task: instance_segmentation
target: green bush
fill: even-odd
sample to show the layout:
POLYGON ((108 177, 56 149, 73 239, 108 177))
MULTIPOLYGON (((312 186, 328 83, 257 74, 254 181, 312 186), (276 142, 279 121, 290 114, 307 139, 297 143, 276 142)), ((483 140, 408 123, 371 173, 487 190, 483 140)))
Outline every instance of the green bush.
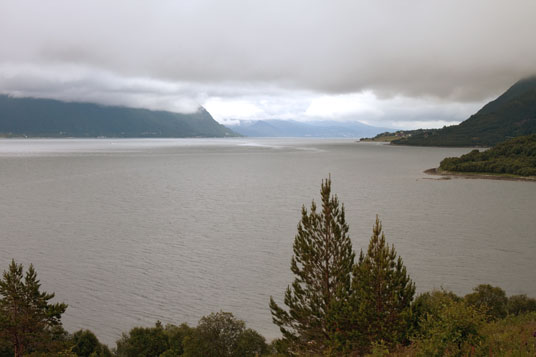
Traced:
POLYGON ((508 300, 505 291, 498 287, 494 287, 488 284, 481 284, 474 288, 474 292, 465 296, 465 299, 467 303, 483 311, 485 311, 488 316, 493 319, 504 318, 507 313, 506 309, 508 300))
POLYGON ((411 306, 411 320, 410 331, 408 331, 408 335, 416 335, 421 333, 421 322, 427 318, 427 316, 437 316, 444 305, 453 302, 460 302, 462 299, 452 292, 444 290, 435 290, 433 291, 420 294, 414 301, 411 306))
POLYGON ((421 318, 419 332, 413 339, 416 355, 421 356, 459 356, 464 355, 475 346, 479 346, 483 342, 483 337, 480 331, 485 322, 486 318, 484 314, 474 307, 467 304, 462 300, 455 300, 443 295, 433 302, 433 310, 437 309, 437 311, 431 313, 427 313, 421 318))
POLYGON ((76 356, 81 357, 111 357, 112 355, 108 347, 100 343, 94 333, 88 330, 79 330, 72 335, 71 342, 73 346, 71 350, 76 356))
POLYGON ((119 357, 151 357, 158 356, 170 348, 167 335, 165 333, 161 323, 157 322, 154 327, 149 328, 137 327, 130 330, 129 334, 123 334, 121 338, 117 341, 116 354, 119 357))
POLYGON ((513 315, 517 315, 528 312, 536 312, 536 299, 527 297, 527 296, 523 294, 521 295, 514 295, 508 298, 507 306, 507 310, 508 314, 513 315))
POLYGON ((192 335, 195 329, 189 326, 185 323, 178 326, 170 324, 166 325, 164 329, 164 334, 168 337, 168 342, 169 350, 165 351, 160 357, 166 357, 181 356, 184 352, 184 342, 187 337, 192 335))
POLYGON ((235 318, 232 313, 224 312, 220 311, 201 318, 198 325, 190 336, 186 337, 184 341, 184 356, 191 357, 202 357, 206 356, 217 357, 244 357, 261 355, 267 352, 268 348, 264 338, 256 332, 250 329, 246 329, 244 321, 235 318))

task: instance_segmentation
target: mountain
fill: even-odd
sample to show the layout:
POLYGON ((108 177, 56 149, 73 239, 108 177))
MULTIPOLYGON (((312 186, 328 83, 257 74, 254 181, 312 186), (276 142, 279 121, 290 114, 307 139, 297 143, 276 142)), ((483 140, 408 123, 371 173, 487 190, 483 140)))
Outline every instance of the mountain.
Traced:
POLYGON ((257 137, 342 137, 357 138, 374 135, 386 131, 386 129, 371 126, 357 122, 344 122, 322 121, 301 122, 289 120, 282 120, 272 119, 270 120, 248 121, 241 121, 237 124, 233 125, 226 125, 232 130, 244 136, 257 137))
POLYGON ((59 137, 97 137, 101 136, 112 137, 225 137, 238 135, 222 125, 218 124, 204 108, 200 108, 197 112, 190 114, 183 114, 164 111, 157 111, 116 106, 107 106, 89 103, 65 102, 47 99, 23 98, 16 98, 0 94, 0 136, 59 137))
POLYGON ((496 99, 487 104, 475 114, 460 124, 437 130, 424 130, 420 133, 410 137, 394 140, 392 144, 431 146, 492 146, 509 138, 536 133, 536 76, 518 81, 504 93, 496 99))

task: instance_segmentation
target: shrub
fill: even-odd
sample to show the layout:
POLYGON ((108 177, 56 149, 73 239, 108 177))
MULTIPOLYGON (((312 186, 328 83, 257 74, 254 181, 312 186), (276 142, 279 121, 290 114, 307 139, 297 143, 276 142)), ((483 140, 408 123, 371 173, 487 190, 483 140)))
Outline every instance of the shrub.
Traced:
POLYGON ((517 315, 528 312, 536 312, 536 299, 527 297, 527 296, 523 294, 521 295, 514 295, 508 298, 507 307, 507 313, 513 315, 517 315))
POLYGON ((264 338, 256 332, 250 329, 246 329, 244 321, 235 318, 232 313, 224 312, 220 311, 201 318, 198 325, 191 335, 185 338, 184 345, 184 356, 191 357, 202 357, 206 356, 217 357, 241 357, 256 356, 266 352, 268 347, 265 342, 264 338))
POLYGON ((459 356, 470 351, 475 346, 479 346, 484 339, 480 330, 485 322, 485 315, 473 306, 468 305, 462 300, 457 301, 444 296, 439 299, 438 309, 436 313, 426 313, 421 320, 420 325, 420 332, 413 340, 417 356, 459 356))
POLYGON ((489 317, 494 319, 506 317, 506 307, 508 299, 507 299, 505 291, 498 287, 494 287, 488 284, 481 284, 474 288, 474 292, 465 296, 465 299, 468 304, 474 306, 482 311, 485 310, 489 317))
POLYGON ((71 340, 74 345, 71 350, 76 356, 83 357, 111 357, 112 355, 108 347, 100 343, 94 333, 88 330, 80 330, 74 333, 71 340))

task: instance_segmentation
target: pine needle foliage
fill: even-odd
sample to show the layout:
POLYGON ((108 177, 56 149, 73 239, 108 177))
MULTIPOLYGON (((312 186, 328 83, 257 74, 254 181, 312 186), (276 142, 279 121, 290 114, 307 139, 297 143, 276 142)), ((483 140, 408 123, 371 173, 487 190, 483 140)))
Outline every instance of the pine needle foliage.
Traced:
POLYGON ((0 336, 10 341, 13 348, 15 357, 18 357, 33 350, 46 350, 48 344, 52 343, 51 335, 52 329, 61 325, 61 315, 65 312, 67 305, 63 303, 50 304, 49 301, 54 298, 54 293, 40 292, 40 283, 33 265, 29 267, 25 275, 23 273, 23 266, 15 263, 13 259, 8 270, 3 272, 3 277, 0 281, 0 336))
POLYGON ((353 343, 358 344, 354 348, 362 353, 367 352, 374 341, 381 341, 390 347, 400 343, 406 342, 407 337, 405 333, 408 329, 410 306, 415 293, 415 285, 411 280, 401 258, 397 256, 394 246, 389 246, 386 242, 385 236, 382 230, 382 225, 377 215, 366 255, 361 251, 358 261, 355 265, 353 272, 352 293, 350 312, 353 316, 353 343))
POLYGON ((283 300, 288 310, 283 309, 270 297, 270 307, 274 323, 279 326, 284 338, 289 342, 290 352, 302 355, 321 355, 337 348, 337 337, 339 326, 343 325, 340 313, 342 307, 347 303, 350 296, 352 267, 355 259, 345 217, 344 206, 340 204, 336 195, 331 195, 331 178, 321 181, 321 210, 317 211, 317 204, 313 201, 309 212, 302 206, 302 218, 298 225, 298 232, 295 237, 291 262, 291 270, 295 276, 294 282, 287 289, 283 300))

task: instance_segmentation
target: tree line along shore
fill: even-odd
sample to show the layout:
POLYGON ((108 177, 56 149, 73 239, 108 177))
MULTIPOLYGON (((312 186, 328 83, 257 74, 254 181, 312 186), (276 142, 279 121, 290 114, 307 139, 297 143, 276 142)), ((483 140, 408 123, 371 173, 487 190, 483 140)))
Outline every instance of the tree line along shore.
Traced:
POLYGON ((452 157, 443 159, 440 164, 439 169, 448 172, 471 173, 486 173, 498 175, 504 175, 526 177, 532 177, 536 176, 536 134, 518 137, 503 142, 486 151, 472 150, 471 152, 460 157, 452 157))
POLYGON ((70 334, 62 327, 61 316, 68 307, 65 303, 52 303, 55 294, 41 291, 36 271, 31 264, 25 273, 23 266, 12 261, 0 280, 0 356, 82 356, 86 357, 115 356, 136 357, 221 356, 536 356, 536 299, 523 295, 507 296, 502 288, 484 284, 478 285, 466 296, 459 296, 450 291, 438 290, 415 295, 416 288, 394 246, 388 244, 378 217, 374 223, 368 248, 357 253, 353 249, 345 219, 344 207, 331 192, 331 179, 322 180, 320 204, 312 203, 310 209, 302 208, 302 215, 295 238, 290 268, 295 277, 282 296, 271 297, 268 305, 273 321, 280 329, 282 337, 268 343, 265 338, 231 313, 221 311, 202 317, 196 327, 184 323, 163 325, 159 320, 152 327, 135 327, 121 335, 112 349, 101 343, 92 331, 83 329, 70 334))

